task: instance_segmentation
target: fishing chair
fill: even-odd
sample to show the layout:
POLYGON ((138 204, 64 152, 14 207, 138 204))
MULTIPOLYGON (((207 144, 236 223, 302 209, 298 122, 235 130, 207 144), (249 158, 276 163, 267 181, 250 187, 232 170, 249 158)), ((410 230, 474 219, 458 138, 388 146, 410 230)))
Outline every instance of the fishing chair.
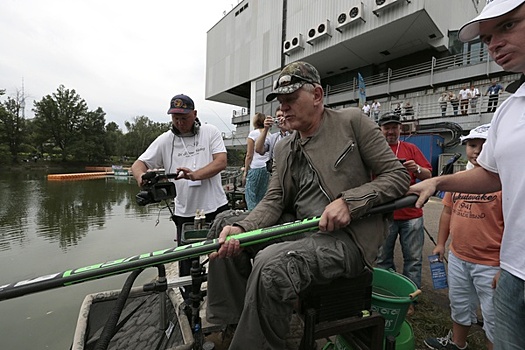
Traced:
POLYGON ((384 326, 385 322, 383 317, 376 313, 371 312, 372 282, 373 272, 368 269, 359 276, 352 278, 340 278, 323 285, 314 285, 300 295, 302 316, 304 323, 304 333, 300 346, 301 350, 316 349, 315 340, 337 335, 343 336, 345 341, 355 349, 383 350, 384 326))

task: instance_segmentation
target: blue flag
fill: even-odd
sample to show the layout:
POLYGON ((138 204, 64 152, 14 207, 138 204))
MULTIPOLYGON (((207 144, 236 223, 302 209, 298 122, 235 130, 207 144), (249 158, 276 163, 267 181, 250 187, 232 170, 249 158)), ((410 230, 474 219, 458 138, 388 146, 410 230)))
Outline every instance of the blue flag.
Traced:
POLYGON ((365 102, 366 102, 366 89, 364 80, 361 74, 359 72, 358 74, 358 79, 359 99, 359 108, 361 108, 363 107, 365 102))

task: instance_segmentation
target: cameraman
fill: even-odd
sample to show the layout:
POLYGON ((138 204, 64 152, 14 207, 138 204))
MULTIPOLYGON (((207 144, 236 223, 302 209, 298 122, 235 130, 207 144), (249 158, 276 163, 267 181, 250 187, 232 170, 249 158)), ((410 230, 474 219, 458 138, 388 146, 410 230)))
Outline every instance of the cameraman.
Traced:
MULTIPOLYGON (((188 96, 181 94, 173 97, 168 112, 172 119, 172 128, 155 139, 141 156, 134 163, 131 168, 133 175, 139 186, 144 185, 142 175, 152 169, 165 169, 166 174, 173 173, 178 174, 175 181, 176 193, 174 215, 173 219, 177 228, 177 244, 181 246, 182 223, 193 222, 197 210, 203 210, 206 215, 206 222, 213 220, 218 213, 228 209, 227 199, 222 186, 220 172, 226 168, 227 162, 227 154, 221 133, 215 126, 208 124, 201 125, 195 109, 193 100, 188 96)), ((179 276, 189 275, 192 260, 179 261, 179 276)))

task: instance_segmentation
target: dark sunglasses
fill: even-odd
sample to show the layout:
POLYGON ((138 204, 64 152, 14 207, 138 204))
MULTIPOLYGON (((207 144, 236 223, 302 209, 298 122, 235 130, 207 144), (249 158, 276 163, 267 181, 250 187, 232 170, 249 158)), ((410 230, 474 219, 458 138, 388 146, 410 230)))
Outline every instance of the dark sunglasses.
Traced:
POLYGON ((282 76, 275 82, 274 86, 274 90, 281 87, 285 87, 291 85, 302 82, 309 83, 313 85, 316 83, 311 80, 297 75, 290 74, 292 75, 286 75, 282 76))

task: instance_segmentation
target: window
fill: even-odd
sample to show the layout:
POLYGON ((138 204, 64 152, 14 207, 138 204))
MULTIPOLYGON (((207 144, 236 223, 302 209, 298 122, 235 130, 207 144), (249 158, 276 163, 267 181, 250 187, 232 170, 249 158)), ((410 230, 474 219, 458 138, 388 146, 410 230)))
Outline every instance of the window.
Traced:
POLYGON ((276 101, 266 102, 266 97, 273 89, 273 82, 278 78, 279 72, 269 75, 257 81, 256 82, 255 106, 255 110, 262 113, 271 115, 273 116, 277 107, 280 104, 276 101))

